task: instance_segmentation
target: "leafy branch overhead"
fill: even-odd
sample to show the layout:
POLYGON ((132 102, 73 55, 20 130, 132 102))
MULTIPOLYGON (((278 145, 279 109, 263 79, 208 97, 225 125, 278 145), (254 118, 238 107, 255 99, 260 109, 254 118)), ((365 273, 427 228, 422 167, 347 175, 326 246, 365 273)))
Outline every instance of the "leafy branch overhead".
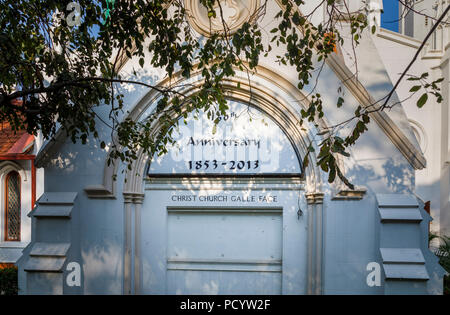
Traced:
MULTIPOLYGON (((225 30, 200 37, 191 27, 183 0, 163 1, 126 0, 107 1, 77 0, 79 16, 68 10, 69 1, 53 0, 3 0, 0 5, 0 121, 8 121, 14 129, 24 129, 33 134, 41 132, 45 138, 52 138, 61 127, 73 141, 85 143, 89 137, 98 138, 101 147, 109 150, 110 161, 119 159, 131 165, 140 149, 151 155, 157 152, 165 152, 167 144, 174 141, 171 136, 172 127, 191 112, 204 111, 213 121, 228 111, 227 100, 222 83, 224 79, 235 76, 237 69, 250 74, 256 70, 263 56, 273 55, 280 64, 292 66, 297 72, 299 90, 313 84, 314 75, 338 46, 344 44, 340 22, 344 16, 349 20, 352 45, 357 45, 368 25, 365 12, 353 14, 337 0, 318 1, 312 12, 301 12, 298 8, 304 4, 304 0, 283 0, 281 10, 275 14, 276 27, 267 31, 261 22, 267 14, 267 0, 262 0, 260 6, 249 21, 244 23, 238 30, 231 32, 223 16, 222 3, 215 0, 200 0, 211 19, 221 19, 225 30), (152 67, 164 70, 169 79, 190 78, 193 73, 200 74, 203 83, 195 95, 184 95, 177 86, 165 85, 157 86, 123 77, 119 72, 125 56, 136 61, 142 69, 147 63, 152 67), (147 119, 139 122, 121 118, 125 115, 124 96, 120 91, 120 84, 133 84, 156 90, 161 94, 154 113, 147 119), (315 26, 310 22, 313 14, 322 7, 326 13, 325 21, 315 26), (98 123, 107 125, 111 130, 112 139, 100 139, 98 123), (96 113, 105 104, 109 106, 109 120, 105 120, 96 113), (156 119, 164 126, 155 134, 151 133, 156 119)), ((313 124, 318 128, 318 164, 329 176, 329 181, 333 182, 337 175, 347 186, 352 186, 338 167, 337 155, 349 156, 348 150, 367 129, 370 112, 385 107, 357 108, 353 118, 341 124, 354 124, 349 135, 338 135, 339 125, 320 131, 318 120, 324 116, 324 105, 321 95, 312 89, 309 107, 301 110, 300 125, 313 124)), ((424 75, 407 79, 418 81, 410 92, 424 91, 417 104, 422 107, 430 95, 435 96, 438 103, 442 100, 439 90, 440 79, 429 83, 424 75)), ((343 107, 343 96, 335 100, 338 108, 343 107)), ((314 146, 310 145, 310 154, 314 153, 314 146)), ((305 166, 309 163, 307 154, 304 161, 305 166)))

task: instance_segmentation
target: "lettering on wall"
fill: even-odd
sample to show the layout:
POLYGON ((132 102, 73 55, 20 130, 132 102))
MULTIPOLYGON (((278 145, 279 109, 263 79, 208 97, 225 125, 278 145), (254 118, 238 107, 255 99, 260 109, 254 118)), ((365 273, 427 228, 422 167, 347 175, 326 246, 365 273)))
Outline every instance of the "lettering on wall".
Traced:
POLYGON ((279 202, 277 195, 263 194, 254 194, 256 195, 248 194, 250 195, 242 194, 228 195, 222 194, 214 195, 210 195, 180 194, 175 194, 170 197, 172 202, 204 202, 227 203, 233 202, 240 203, 275 203, 279 202))
POLYGON ((182 122, 171 132, 176 144, 167 145, 168 153, 161 156, 155 156, 152 160, 148 171, 149 175, 166 174, 251 174, 278 173, 301 174, 301 169, 299 160, 288 138, 278 125, 274 122, 264 113, 245 104, 229 101, 229 114, 219 118, 217 126, 205 113, 192 113, 186 119, 186 124, 182 122))

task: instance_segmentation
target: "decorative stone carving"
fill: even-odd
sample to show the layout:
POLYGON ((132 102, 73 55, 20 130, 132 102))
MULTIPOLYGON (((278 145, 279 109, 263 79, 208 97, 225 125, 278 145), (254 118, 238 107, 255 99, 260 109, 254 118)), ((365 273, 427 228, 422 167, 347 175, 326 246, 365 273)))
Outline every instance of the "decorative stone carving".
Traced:
POLYGON ((232 34, 247 21, 251 20, 255 16, 253 16, 259 6, 259 0, 222 0, 217 3, 215 4, 216 18, 209 18, 207 10, 200 2, 199 0, 185 0, 185 7, 191 24, 194 29, 201 34, 207 36, 213 33, 219 32, 223 32, 224 26, 221 17, 221 8, 222 10, 223 17, 227 27, 227 33, 232 34))

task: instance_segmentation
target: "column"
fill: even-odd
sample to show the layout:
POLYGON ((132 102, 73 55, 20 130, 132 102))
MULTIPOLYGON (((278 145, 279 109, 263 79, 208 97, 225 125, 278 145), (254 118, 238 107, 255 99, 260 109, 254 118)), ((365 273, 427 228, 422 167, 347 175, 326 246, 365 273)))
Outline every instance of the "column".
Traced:
POLYGON ((123 276, 123 294, 127 295, 131 294, 131 272, 132 266, 131 262, 132 240, 132 232, 131 221, 133 202, 133 195, 124 193, 124 227, 124 245, 123 276))
POLYGON ((134 253, 134 294, 140 294, 141 282, 141 223, 141 210, 144 199, 144 194, 136 194, 133 199, 135 204, 135 222, 134 253))
POLYGON ((322 282, 323 248, 323 198, 324 194, 320 192, 314 192, 312 193, 307 193, 306 197, 308 205, 308 261, 307 294, 322 294, 322 282))

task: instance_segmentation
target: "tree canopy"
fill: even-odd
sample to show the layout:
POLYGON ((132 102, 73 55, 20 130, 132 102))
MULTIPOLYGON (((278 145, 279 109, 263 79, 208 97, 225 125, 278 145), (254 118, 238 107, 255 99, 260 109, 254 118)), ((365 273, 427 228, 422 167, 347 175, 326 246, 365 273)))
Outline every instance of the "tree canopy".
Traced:
MULTIPOLYGON (((99 138, 98 125, 101 120, 95 109, 104 103, 110 106, 110 120, 105 122, 117 136, 113 139, 98 139, 103 149, 109 141, 109 161, 117 159, 130 163, 135 159, 139 147, 151 155, 157 152, 164 152, 167 143, 172 142, 170 128, 178 123, 178 118, 198 109, 210 113, 211 119, 216 120, 227 112, 227 102, 222 83, 225 78, 233 77, 237 69, 251 73, 256 70, 262 56, 272 55, 274 46, 282 47, 284 54, 275 57, 279 63, 292 66, 297 72, 299 89, 310 83, 318 63, 326 60, 338 45, 345 43, 340 31, 339 20, 345 15, 355 46, 369 25, 365 11, 352 12, 338 0, 317 1, 317 6, 310 12, 302 12, 299 8, 305 0, 283 0, 281 8, 275 15, 277 26, 269 31, 270 41, 264 40, 264 27, 260 23, 266 13, 267 0, 261 0, 259 9, 238 29, 231 31, 223 16, 222 2, 215 0, 200 0, 211 19, 221 19, 224 30, 200 37, 191 27, 183 0, 162 1, 90 0, 65 1, 57 0, 0 0, 0 121, 8 121, 14 129, 25 129, 32 134, 40 132, 46 138, 52 138, 61 127, 73 141, 85 143, 89 137, 99 138), (176 76, 189 78, 194 71, 200 73, 203 83, 197 94, 188 96, 179 93, 177 87, 154 85, 143 82, 125 80, 119 72, 124 57, 137 60, 141 68, 149 62, 153 68, 163 69, 169 78, 176 76), (123 83, 140 85, 161 92, 155 113, 144 121, 120 120, 124 108, 124 96, 116 87, 123 83), (313 25, 310 17, 323 6, 326 17, 321 24, 313 25), (151 133, 151 125, 157 118, 164 126, 156 136, 151 133), (146 58, 147 51, 152 58, 146 58)), ((336 154, 348 156, 348 150, 367 129, 371 109, 358 106, 352 121, 352 131, 347 135, 337 135, 332 127, 317 132, 323 137, 319 145, 318 162, 322 169, 329 173, 329 181, 333 182, 337 176, 349 186, 353 186, 343 175, 336 162, 336 154)), ((410 93, 424 92, 417 105, 422 107, 430 95, 434 95, 439 103, 442 99, 437 81, 427 82, 427 74, 408 77, 418 83, 410 93)), ((309 108, 301 112, 299 123, 307 122, 315 124, 324 115, 321 95, 312 90, 309 108)), ((389 93, 376 109, 381 111, 388 106, 389 93)), ((334 105, 341 107, 344 100, 340 96, 334 105)), ((315 154, 313 146, 309 146, 311 154, 315 154)), ((308 165, 308 155, 303 164, 308 165)))

